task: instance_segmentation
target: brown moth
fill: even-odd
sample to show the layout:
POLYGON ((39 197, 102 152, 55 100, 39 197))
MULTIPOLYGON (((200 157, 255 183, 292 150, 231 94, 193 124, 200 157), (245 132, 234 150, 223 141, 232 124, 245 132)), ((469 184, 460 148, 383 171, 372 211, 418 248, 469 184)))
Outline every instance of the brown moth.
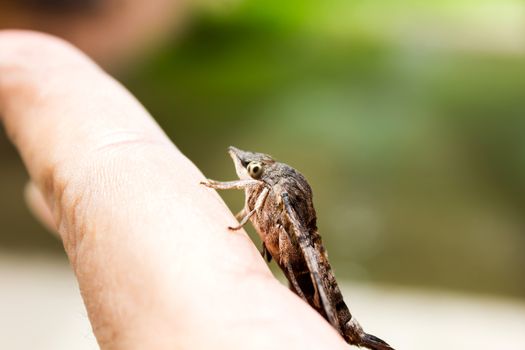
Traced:
POLYGON ((261 254, 269 261, 273 258, 281 268, 290 283, 290 289, 317 311, 335 328, 349 344, 380 350, 394 350, 386 342, 372 335, 365 333, 346 305, 331 268, 316 225, 316 213, 313 206, 311 189, 303 175, 293 168, 283 163, 278 162, 266 154, 243 151, 234 147, 229 147, 229 153, 233 160, 239 180, 227 182, 208 180, 201 183, 213 189, 241 189, 245 191, 245 206, 236 216, 240 221, 238 226, 228 228, 232 230, 240 229, 250 219, 263 242, 261 254))

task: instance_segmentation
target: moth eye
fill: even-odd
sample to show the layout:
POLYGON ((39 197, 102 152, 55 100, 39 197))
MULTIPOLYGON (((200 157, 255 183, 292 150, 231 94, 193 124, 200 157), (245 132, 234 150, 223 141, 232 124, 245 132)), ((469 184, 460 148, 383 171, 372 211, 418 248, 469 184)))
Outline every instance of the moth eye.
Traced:
POLYGON ((247 169, 248 172, 251 177, 257 179, 261 176, 263 171, 263 167, 261 163, 256 161, 253 161, 248 164, 247 169))

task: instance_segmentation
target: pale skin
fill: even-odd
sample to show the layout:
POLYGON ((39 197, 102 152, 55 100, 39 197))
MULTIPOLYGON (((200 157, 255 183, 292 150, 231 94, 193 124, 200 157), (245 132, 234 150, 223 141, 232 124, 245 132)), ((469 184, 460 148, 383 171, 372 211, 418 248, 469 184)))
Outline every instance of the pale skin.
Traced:
POLYGON ((200 171, 176 148, 137 100, 81 53, 63 41, 41 34, 16 31, 0 31, 0 119, 9 137, 19 151, 32 181, 27 191, 28 203, 37 216, 60 236, 76 276, 94 333, 102 349, 348 349, 348 345, 324 319, 272 276, 260 254, 242 229, 231 231, 226 227, 239 225, 217 193, 199 184, 204 178, 200 171))

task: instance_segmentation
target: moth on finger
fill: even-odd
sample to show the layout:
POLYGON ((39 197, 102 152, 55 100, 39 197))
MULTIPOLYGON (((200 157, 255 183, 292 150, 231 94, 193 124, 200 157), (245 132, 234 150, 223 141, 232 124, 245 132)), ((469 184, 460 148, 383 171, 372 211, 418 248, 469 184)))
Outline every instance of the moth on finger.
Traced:
POLYGON ((234 147, 229 147, 229 153, 233 161, 239 180, 226 182, 209 180, 203 184, 214 189, 241 189, 245 191, 245 203, 239 219, 239 225, 229 228, 233 230, 239 229, 250 220, 263 242, 262 256, 271 257, 276 261, 290 283, 290 289, 323 316, 341 335, 350 344, 377 350, 394 350, 386 342, 365 332, 350 312, 343 298, 328 260, 327 255, 317 228, 315 211, 312 199, 312 190, 303 175, 289 165, 276 161, 267 154, 244 151, 234 147))

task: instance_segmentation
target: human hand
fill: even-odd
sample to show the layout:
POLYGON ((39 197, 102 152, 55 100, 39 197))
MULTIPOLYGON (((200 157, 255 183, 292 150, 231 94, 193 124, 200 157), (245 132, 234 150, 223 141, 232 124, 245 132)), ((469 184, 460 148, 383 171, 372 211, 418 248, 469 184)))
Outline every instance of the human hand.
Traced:
POLYGON ((232 232, 226 228, 237 223, 216 192, 198 184, 205 179, 198 169, 180 153, 145 110, 127 91, 77 50, 62 41, 42 34, 13 31, 0 31, 0 117, 10 138, 19 151, 33 183, 28 192, 30 204, 39 217, 58 232, 77 278, 94 333, 102 349, 347 349, 348 345, 324 319, 274 278, 256 249, 243 230, 232 232))

